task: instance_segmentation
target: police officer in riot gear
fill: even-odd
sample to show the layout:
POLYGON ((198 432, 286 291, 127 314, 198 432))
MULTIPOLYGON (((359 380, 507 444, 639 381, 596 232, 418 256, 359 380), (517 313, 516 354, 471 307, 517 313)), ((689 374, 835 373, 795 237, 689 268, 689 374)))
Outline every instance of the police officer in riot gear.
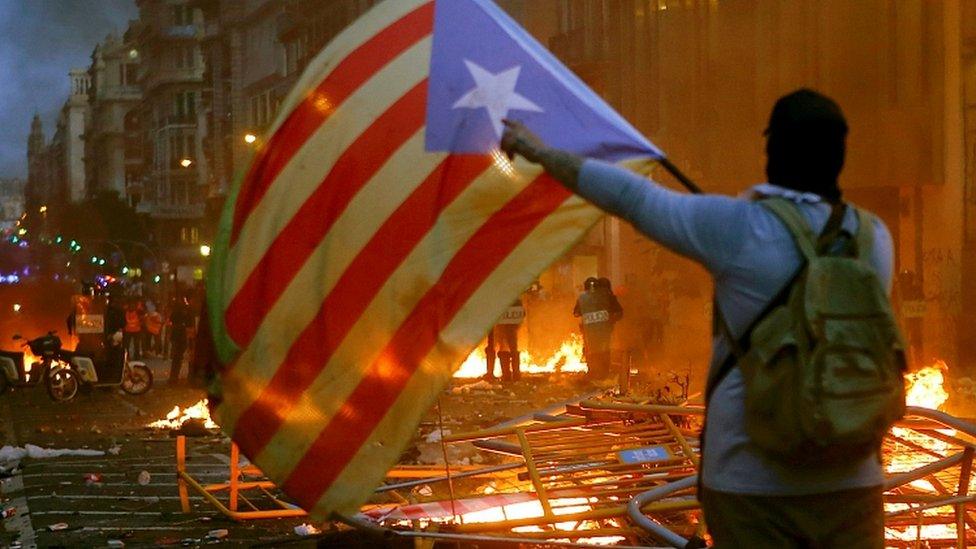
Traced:
POLYGON ((494 328, 494 342, 497 347, 497 355, 502 371, 502 381, 520 381, 520 352, 518 348, 518 330, 525 317, 525 310, 521 299, 516 299, 509 307, 500 319, 494 328))
POLYGON ((590 277, 584 283, 584 292, 580 295, 573 312, 574 316, 580 318, 584 341, 584 353, 588 368, 588 376, 592 379, 604 379, 610 375, 611 363, 610 349, 613 326, 622 316, 622 308, 611 290, 609 280, 590 277))

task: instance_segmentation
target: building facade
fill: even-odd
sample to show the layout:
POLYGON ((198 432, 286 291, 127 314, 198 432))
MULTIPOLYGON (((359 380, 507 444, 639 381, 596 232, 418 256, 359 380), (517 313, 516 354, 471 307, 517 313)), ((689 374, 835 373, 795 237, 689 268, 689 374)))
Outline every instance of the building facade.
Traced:
POLYGON ((204 47, 207 68, 206 81, 213 94, 208 113, 208 149, 212 155, 211 197, 225 196, 230 184, 246 166, 255 148, 260 146, 284 99, 307 64, 329 41, 379 0, 196 0, 193 4, 202 10, 205 22, 204 47))
POLYGON ((150 245, 160 250, 171 273, 187 271, 179 266, 200 265, 199 249, 208 181, 208 163, 203 140, 207 130, 204 106, 210 102, 210 91, 204 85, 204 66, 201 54, 202 22, 200 11, 187 0, 138 0, 139 19, 130 26, 130 37, 139 58, 137 74, 143 98, 136 111, 141 130, 141 146, 146 156, 138 211, 146 213, 151 217, 153 240, 150 245))
POLYGON ((138 81, 139 53, 133 42, 112 34, 94 48, 91 56, 92 62, 88 70, 91 86, 88 96, 90 108, 90 122, 85 135, 85 157, 87 188, 89 194, 105 191, 114 192, 132 206, 137 207, 142 199, 144 170, 143 161, 144 153, 141 139, 138 107, 142 96, 138 81))
MULTIPOLYGON (((976 292, 963 278, 976 276, 976 262, 969 251, 976 239, 973 181, 976 134, 976 69, 976 9, 973 1, 821 0, 739 2, 720 0, 508 0, 507 7, 560 58, 640 130, 666 151, 673 162, 708 191, 734 195, 765 177, 763 131, 775 99, 799 87, 811 87, 836 98, 849 120, 848 160, 840 181, 848 200, 877 212, 891 229, 897 249, 895 296, 917 365, 942 358, 966 371, 976 368, 968 350, 976 350, 976 337, 961 328, 975 321, 976 292)), ((657 247, 614 220, 607 220, 592 238, 605 245, 592 248, 600 271, 622 286, 632 310, 665 311, 663 319, 634 319, 637 325, 666 325, 671 333, 657 353, 663 363, 689 359, 703 365, 708 349, 693 343, 707 340, 710 296, 707 276, 696 266, 657 247), (700 356, 689 356, 687 349, 701 349, 700 356)), ((663 172, 655 175, 663 181, 673 181, 663 172)))
POLYGON ((70 94, 59 113, 54 133, 50 142, 46 142, 41 121, 38 115, 33 118, 28 141, 28 178, 25 191, 27 206, 32 209, 49 204, 53 206, 65 203, 78 203, 86 197, 85 132, 90 119, 90 109, 88 103, 90 78, 84 69, 74 69, 69 72, 70 84, 70 94))
POLYGON ((0 178, 0 232, 7 230, 12 229, 25 211, 25 204, 24 195, 25 183, 23 180, 14 178, 0 178))

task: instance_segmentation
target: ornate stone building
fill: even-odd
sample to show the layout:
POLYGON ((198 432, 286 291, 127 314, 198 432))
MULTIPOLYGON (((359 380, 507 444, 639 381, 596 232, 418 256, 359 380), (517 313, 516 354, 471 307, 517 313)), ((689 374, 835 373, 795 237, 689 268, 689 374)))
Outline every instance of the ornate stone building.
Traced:
POLYGON ((113 191, 134 207, 138 206, 143 196, 144 154, 140 132, 138 107, 142 97, 138 81, 139 52, 132 40, 112 34, 94 48, 88 73, 91 81, 91 88, 88 95, 91 113, 91 120, 85 135, 85 152, 87 186, 89 194, 101 191, 113 191))
POLYGON ((203 33, 201 12, 187 0, 137 0, 139 19, 130 26, 129 35, 139 58, 138 82, 142 92, 142 100, 136 112, 140 123, 142 148, 145 152, 145 166, 139 210, 150 215, 154 240, 151 245, 158 248, 166 259, 171 273, 186 273, 202 263, 199 255, 209 168, 203 140, 207 130, 204 105, 209 104, 211 92, 204 83, 204 64, 199 46, 203 33))

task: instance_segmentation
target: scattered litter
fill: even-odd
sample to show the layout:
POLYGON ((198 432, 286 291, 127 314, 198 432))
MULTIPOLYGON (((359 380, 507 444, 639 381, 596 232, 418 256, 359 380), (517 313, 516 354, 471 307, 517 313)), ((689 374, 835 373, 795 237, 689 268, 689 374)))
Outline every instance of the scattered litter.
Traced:
POLYGON ((2 515, 3 518, 8 518, 12 517, 16 515, 17 511, 16 507, 8 507, 3 510, 2 515))
POLYGON ((107 547, 116 548, 120 548, 125 547, 125 543, 121 540, 113 539, 111 539, 107 541, 107 547))
POLYGON ((69 527, 68 523, 60 522, 58 523, 51 524, 47 526, 48 530, 53 532, 56 531, 65 530, 69 527))
POLYGON ((438 429, 433 431, 425 437, 425 442, 430 443, 436 443, 442 440, 443 436, 450 435, 452 431, 449 429, 438 429))
POLYGON ((112 455, 119 455, 121 451, 121 446, 117 445, 114 445, 107 450, 108 453, 112 455))
POLYGON ((307 523, 302 524, 294 527, 295 533, 300 536, 307 536, 319 534, 321 533, 321 530, 307 523))
POLYGON ((26 457, 36 459, 53 458, 65 456, 77 456, 92 457, 105 455, 105 452, 96 450, 76 449, 49 449, 30 444, 26 444, 23 448, 6 445, 0 448, 0 463, 6 463, 21 460, 26 457))
POLYGON ((138 484, 142 486, 148 485, 151 481, 151 476, 149 472, 144 470, 139 473, 138 478, 138 484))
POLYGON ((208 532, 206 536, 206 539, 214 540, 218 539, 222 539, 228 536, 229 532, 227 529, 216 529, 208 532))
POLYGON ((183 546, 191 546, 199 544, 201 540, 194 538, 185 538, 180 541, 180 545, 183 546))
POLYGON ((98 473, 86 473, 83 477, 87 485, 99 484, 102 483, 103 479, 102 475, 98 473))
POLYGON ((485 380, 481 380, 477 382, 461 385, 451 389, 451 394, 463 394, 474 390, 481 391, 492 391, 496 390, 500 387, 485 380))
POLYGON ((423 485, 418 489, 418 493, 423 496, 427 497, 433 495, 433 491, 431 487, 428 485, 423 485))
POLYGON ((94 425, 90 428, 90 432, 94 434, 101 434, 102 432, 100 428, 98 426, 94 425))

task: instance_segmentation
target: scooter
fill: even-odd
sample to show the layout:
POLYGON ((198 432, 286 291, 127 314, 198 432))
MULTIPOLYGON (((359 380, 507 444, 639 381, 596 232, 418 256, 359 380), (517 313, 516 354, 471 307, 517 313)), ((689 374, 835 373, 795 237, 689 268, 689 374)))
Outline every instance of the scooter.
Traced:
POLYGON ((142 361, 129 361, 127 353, 119 346, 105 348, 97 353, 83 353, 74 351, 60 350, 59 357, 68 364, 87 389, 95 387, 119 386, 127 393, 134 395, 140 395, 148 391, 153 386, 153 373, 142 361))
MULTIPOLYGON (((51 399, 58 402, 70 401, 79 389, 79 379, 68 363, 60 358, 61 341, 52 330, 47 335, 22 342, 22 347, 28 348, 35 359, 27 369, 25 352, 0 351, 0 394, 11 387, 33 387, 43 382, 51 399)), ((20 335, 14 335, 13 340, 24 340, 20 335)))

